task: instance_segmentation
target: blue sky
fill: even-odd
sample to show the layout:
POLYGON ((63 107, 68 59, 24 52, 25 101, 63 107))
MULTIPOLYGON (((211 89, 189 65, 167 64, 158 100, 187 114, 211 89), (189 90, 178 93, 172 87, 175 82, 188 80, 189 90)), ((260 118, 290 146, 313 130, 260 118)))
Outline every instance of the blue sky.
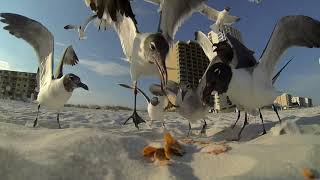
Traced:
MULTIPOLYGON (((92 25, 86 33, 88 38, 83 41, 79 41, 76 33, 64 30, 63 27, 67 24, 81 24, 91 13, 82 0, 1 0, 0 7, 0 12, 9 12, 21 14, 41 22, 51 31, 55 38, 55 61, 60 60, 64 48, 68 45, 73 45, 80 60, 80 64, 71 68, 65 66, 66 72, 72 72, 80 76, 83 82, 88 84, 90 91, 76 90, 70 102, 90 104, 131 106, 133 102, 132 92, 117 86, 116 83, 124 83, 131 84, 129 72, 129 64, 120 58, 124 57, 117 34, 111 30, 100 32, 92 25)), ((241 21, 234 25, 241 33, 246 46, 255 51, 255 56, 259 57, 267 42, 275 24, 282 16, 304 14, 320 20, 320 0, 312 0, 305 1, 297 0, 265 0, 258 4, 252 3, 247 0, 209 0, 207 4, 220 10, 227 6, 231 7, 231 14, 241 17, 241 21)), ((294 60, 282 74, 275 86, 280 90, 299 96, 312 97, 315 104, 320 104, 320 66, 319 61, 320 49, 292 48, 285 54, 284 60, 294 56, 294 60)), ((35 72, 38 66, 36 56, 32 48, 25 42, 12 36, 4 30, 0 30, 0 68, 20 71, 35 72)), ((141 0, 135 0, 132 5, 138 21, 138 27, 141 32, 156 31, 158 22, 157 7, 141 0)), ((179 30, 176 36, 176 40, 185 40, 194 39, 194 32, 200 30, 206 33, 210 31, 209 27, 212 23, 205 17, 199 14, 194 14, 179 30)), ((146 91, 151 83, 159 80, 152 78, 142 78, 140 84, 146 91)), ((141 96, 138 103, 140 107, 144 107, 144 100, 141 96)), ((279 67, 286 62, 282 61, 279 67)), ((5 26, 0 23, 0 27, 5 26)))

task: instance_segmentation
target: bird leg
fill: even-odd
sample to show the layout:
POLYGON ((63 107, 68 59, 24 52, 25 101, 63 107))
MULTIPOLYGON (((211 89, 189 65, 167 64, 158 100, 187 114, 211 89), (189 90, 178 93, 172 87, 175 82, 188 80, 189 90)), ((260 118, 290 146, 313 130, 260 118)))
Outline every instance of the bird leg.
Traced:
POLYGON ((135 83, 134 90, 134 109, 133 114, 122 124, 124 125, 131 119, 132 119, 134 123, 136 128, 139 129, 139 126, 137 126, 141 123, 145 123, 145 122, 138 114, 136 110, 136 100, 138 91, 137 90, 137 83, 135 83))
POLYGON ((203 134, 206 134, 206 130, 207 124, 205 119, 203 119, 204 123, 200 132, 201 136, 203 134))
POLYGON ((187 137, 189 137, 191 130, 191 123, 189 121, 189 127, 187 137))
POLYGON ((281 121, 282 122, 278 113, 278 111, 274 104, 272 106, 273 109, 276 113, 280 123, 281 125, 281 121))
POLYGON ((234 127, 235 127, 237 123, 240 118, 240 110, 238 110, 238 116, 236 122, 233 124, 232 129, 234 129, 234 127))
POLYGON ((57 113, 57 121, 59 129, 62 129, 60 123, 59 117, 59 113, 57 113))
POLYGON ((239 141, 241 136, 241 134, 243 130, 248 123, 247 120, 248 120, 247 117, 247 112, 245 112, 245 119, 242 127, 239 133, 238 134, 237 140, 239 141))
POLYGON ((38 108, 36 118, 34 121, 33 127, 36 127, 37 126, 38 118, 39 111, 40 107, 40 105, 39 103, 37 110, 38 108))
POLYGON ((262 135, 266 134, 266 130, 265 129, 263 117, 261 111, 259 107, 260 118, 262 122, 263 130, 263 131, 262 135))

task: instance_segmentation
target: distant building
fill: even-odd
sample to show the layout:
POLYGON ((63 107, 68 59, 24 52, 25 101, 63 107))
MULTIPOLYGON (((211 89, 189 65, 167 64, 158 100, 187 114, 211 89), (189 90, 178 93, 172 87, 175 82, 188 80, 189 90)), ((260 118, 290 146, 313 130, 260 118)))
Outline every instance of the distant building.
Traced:
POLYGON ((297 96, 293 97, 292 95, 285 93, 280 96, 278 96, 274 102, 276 104, 284 108, 299 107, 312 107, 312 100, 311 98, 299 97, 297 96))
POLYGON ((36 81, 36 73, 19 72, 15 71, 0 70, 0 98, 7 98, 17 100, 29 100, 34 97, 32 97, 34 93, 35 88, 37 84, 36 81))
POLYGON ((305 102, 308 108, 309 107, 313 107, 312 99, 310 98, 305 98, 305 102))
MULTIPOLYGON (((207 57, 198 43, 193 41, 183 42, 184 41, 179 41, 174 44, 170 50, 166 64, 167 68, 168 75, 168 79, 175 82, 179 84, 184 83, 191 85, 193 87, 197 87, 209 63, 209 61, 207 57)), ((175 101, 174 97, 168 97, 173 102, 175 101)))
MULTIPOLYGON (((212 43, 217 43, 226 40, 226 34, 229 34, 234 37, 241 42, 243 42, 242 40, 241 33, 240 31, 230 26, 224 25, 223 27, 223 31, 218 33, 211 31, 208 33, 208 37, 209 39, 212 43)), ((215 110, 220 111, 225 111, 228 109, 235 107, 229 99, 225 94, 220 94, 222 95, 215 94, 214 97, 215 110)))
POLYGON ((283 107, 288 107, 286 108, 292 107, 293 103, 292 105, 292 96, 289 94, 285 93, 280 96, 278 96, 274 102, 276 104, 283 107))
POLYGON ((226 40, 226 34, 229 34, 234 37, 238 40, 243 43, 242 36, 241 37, 241 32, 237 29, 227 25, 224 25, 223 27, 223 31, 218 33, 214 32, 215 31, 211 31, 208 33, 208 37, 212 43, 216 43, 226 40))
POLYGON ((189 83, 193 87, 197 87, 199 81, 202 77, 209 63, 209 61, 207 57, 204 53, 201 47, 197 42, 189 41, 188 42, 178 41, 173 46, 170 50, 168 57, 167 63, 166 64, 168 68, 168 79, 178 83, 189 83))

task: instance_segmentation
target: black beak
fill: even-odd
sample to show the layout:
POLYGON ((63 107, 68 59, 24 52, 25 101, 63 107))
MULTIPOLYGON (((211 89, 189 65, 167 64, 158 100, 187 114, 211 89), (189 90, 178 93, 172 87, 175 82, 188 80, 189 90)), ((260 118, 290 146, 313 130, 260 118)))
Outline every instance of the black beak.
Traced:
POLYGON ((159 57, 155 59, 155 62, 159 71, 160 75, 161 84, 162 88, 166 86, 168 79, 168 77, 166 65, 166 55, 168 54, 159 53, 159 57))
POLYGON ((87 85, 81 82, 77 84, 77 87, 80 87, 88 91, 89 89, 87 85))

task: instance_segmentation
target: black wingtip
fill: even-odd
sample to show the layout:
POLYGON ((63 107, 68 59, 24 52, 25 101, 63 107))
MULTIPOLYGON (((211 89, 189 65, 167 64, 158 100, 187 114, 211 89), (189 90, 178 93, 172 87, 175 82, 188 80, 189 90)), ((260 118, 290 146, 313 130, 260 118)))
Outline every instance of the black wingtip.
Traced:
POLYGON ((119 83, 118 84, 119 86, 130 89, 132 89, 134 88, 130 86, 125 84, 119 83))
POLYGON ((67 25, 63 27, 65 28, 64 29, 68 30, 73 28, 70 26, 72 25, 67 25))

